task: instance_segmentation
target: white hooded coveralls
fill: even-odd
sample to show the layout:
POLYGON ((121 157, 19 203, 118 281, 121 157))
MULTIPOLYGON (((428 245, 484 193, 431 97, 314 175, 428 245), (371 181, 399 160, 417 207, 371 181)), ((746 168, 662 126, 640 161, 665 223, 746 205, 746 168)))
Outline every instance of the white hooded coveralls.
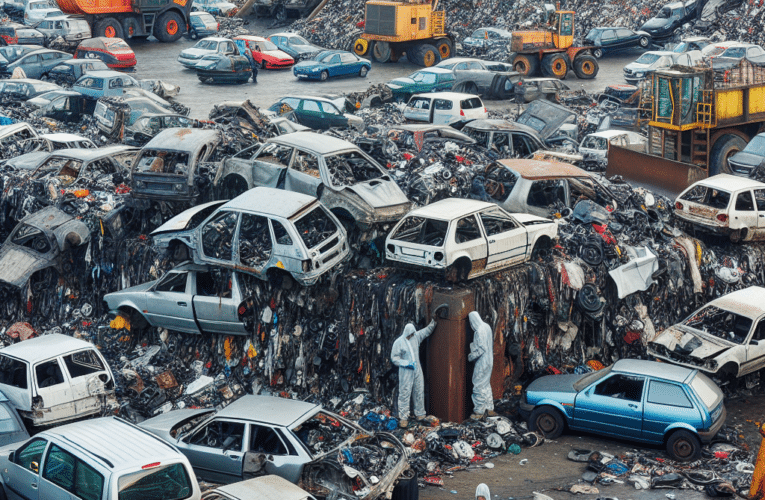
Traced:
POLYGON ((474 331, 473 341, 470 345, 469 362, 475 362, 472 379, 473 387, 472 399, 474 404, 474 414, 483 415, 485 411, 494 409, 492 391, 490 382, 493 366, 493 333, 490 326, 482 320, 478 312, 474 311, 469 313, 470 324, 474 331))
POLYGON ((424 404, 424 378, 419 357, 419 348, 422 341, 433 333, 436 325, 435 320, 423 329, 417 331, 412 323, 406 325, 402 334, 393 344, 391 354, 391 362, 400 369, 398 371, 399 379, 398 414, 400 420, 408 420, 411 399, 414 398, 414 414, 417 418, 426 416, 424 404), (412 363, 416 366, 413 370, 404 367, 412 363), (410 334, 411 338, 407 339, 410 334))
POLYGON ((484 483, 480 483, 477 487, 475 495, 476 500, 478 500, 480 496, 481 497, 482 497, 486 500, 491 500, 491 496, 489 487, 484 483))

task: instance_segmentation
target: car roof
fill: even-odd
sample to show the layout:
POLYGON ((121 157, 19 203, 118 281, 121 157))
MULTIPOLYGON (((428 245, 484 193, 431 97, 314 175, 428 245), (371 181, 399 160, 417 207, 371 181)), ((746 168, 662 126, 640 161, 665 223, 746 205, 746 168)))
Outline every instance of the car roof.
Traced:
POLYGON ((451 198, 447 198, 411 211, 406 216, 418 216, 444 220, 452 220, 475 212, 489 207, 496 206, 496 204, 471 199, 451 198))
POLYGON ((85 137, 79 135, 68 133, 49 133, 47 134, 42 134, 41 137, 46 138, 51 140, 64 141, 80 141, 85 140, 90 141, 85 137))
POLYGON ((562 162, 552 162, 539 160, 517 159, 503 159, 497 161, 501 164, 517 173, 525 179, 532 180, 559 178, 584 177, 592 177, 589 173, 571 164, 562 162))
MULTIPOLYGON (((52 358, 70 352, 87 348, 93 348, 94 345, 86 341, 62 334, 48 334, 42 336, 29 339, 3 348, 1 352, 15 358, 25 360, 33 364, 37 362, 52 358)), ((50 217, 50 211, 42 210, 22 222, 29 223, 34 220, 36 215, 40 214, 45 217, 50 217)), ((64 223, 74 218, 52 207, 48 207, 67 216, 67 219, 62 221, 64 223)))
POLYGON ((301 500, 313 498, 310 494, 298 486, 283 478, 273 474, 262 476, 235 483, 219 486, 213 491, 224 493, 227 497, 243 500, 252 498, 256 498, 264 500, 301 500))
POLYGON ((130 151, 138 151, 138 148, 122 145, 113 145, 111 146, 91 149, 79 148, 74 148, 62 149, 54 152, 51 156, 72 158, 84 161, 88 161, 99 158, 130 151))
POLYGON ((415 71, 415 73, 424 72, 428 73, 447 74, 452 74, 453 72, 452 70, 435 66, 432 67, 419 69, 420 70, 415 71))
POLYGON ((457 100, 467 99, 477 97, 481 98, 477 94, 472 94, 452 92, 432 92, 428 93, 424 93, 416 94, 412 97, 430 97, 457 100))
POLYGON ((737 176, 729 174, 719 174, 699 181, 694 185, 703 185, 709 187, 717 188, 729 191, 735 191, 740 189, 755 188, 761 188, 765 187, 765 183, 760 182, 746 177, 737 176))
POLYGON ((659 378, 676 382, 685 382, 692 373, 697 370, 677 365, 653 361, 633 359, 621 359, 614 364, 611 372, 617 372, 648 376, 655 378, 659 378))
POLYGON ((276 102, 280 102, 287 98, 298 99, 309 99, 324 102, 335 103, 333 102, 343 96, 333 99, 329 99, 331 98, 309 95, 288 95, 281 98, 276 102))
POLYGON ((245 395, 218 412, 215 417, 223 417, 252 420, 268 424, 288 427, 297 422, 304 419, 308 414, 320 411, 322 405, 278 397, 268 396, 245 395))
POLYGON ((145 145, 143 149, 157 149, 166 148, 178 151, 192 152, 204 144, 214 140, 220 140, 220 132, 215 129, 170 128, 162 131, 153 138, 145 145))
POLYGON ((235 39, 239 39, 258 42, 267 41, 266 38, 258 36, 252 35, 238 35, 233 38, 235 39))
POLYGON ((318 200, 315 197, 301 193, 266 187, 257 187, 247 191, 231 200, 222 206, 221 209, 225 209, 250 212, 254 212, 287 218, 289 218, 301 212, 318 200))
POLYGON ((269 37, 274 36, 287 36, 285 37, 292 36, 298 36, 301 38, 306 38, 304 37, 298 33, 292 32, 281 32, 279 33, 274 33, 270 35, 269 36, 269 37))
MULTIPOLYGON (((215 36, 208 36, 210 37, 206 37, 199 41, 208 40, 210 40, 219 42, 224 41, 233 41, 230 39, 225 37, 215 36)), ((194 48, 192 47, 194 46, 190 47, 188 48, 194 48)))
POLYGON ((135 468, 169 459, 182 459, 182 455, 173 446, 150 433, 134 426, 116 417, 101 417, 72 423, 46 430, 40 436, 56 436, 68 445, 72 445, 82 449, 96 460, 115 471, 135 468), (129 446, 115 446, 114 441, 116 437, 122 443, 129 443, 129 446))
POLYGON ((507 120, 499 119, 483 119, 481 120, 474 120, 467 123, 464 128, 488 131, 521 131, 532 135, 538 138, 539 134, 536 130, 526 125, 507 120))
POLYGON ((729 293, 710 302, 706 305, 713 305, 729 311, 734 312, 753 319, 757 318, 765 313, 765 288, 758 286, 752 286, 747 288, 739 290, 729 293))
POLYGON ((313 132, 296 132, 272 138, 266 142, 276 143, 312 151, 319 154, 327 154, 339 151, 351 149, 358 149, 354 144, 347 141, 326 135, 320 134, 313 132))
POLYGON ((131 76, 117 71, 111 70, 98 70, 96 71, 88 72, 86 76, 91 77, 105 78, 118 77, 126 76, 132 78, 131 76))

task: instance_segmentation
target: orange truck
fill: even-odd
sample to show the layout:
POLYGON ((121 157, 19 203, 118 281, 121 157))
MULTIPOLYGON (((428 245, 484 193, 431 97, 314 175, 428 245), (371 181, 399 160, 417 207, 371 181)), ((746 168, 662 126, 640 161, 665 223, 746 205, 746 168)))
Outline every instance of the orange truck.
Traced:
POLYGON ((131 38, 145 38, 153 34, 160 42, 173 42, 180 38, 187 29, 193 0, 58 0, 58 5, 65 13, 83 15, 90 25, 93 36, 115 37, 124 39, 131 38))

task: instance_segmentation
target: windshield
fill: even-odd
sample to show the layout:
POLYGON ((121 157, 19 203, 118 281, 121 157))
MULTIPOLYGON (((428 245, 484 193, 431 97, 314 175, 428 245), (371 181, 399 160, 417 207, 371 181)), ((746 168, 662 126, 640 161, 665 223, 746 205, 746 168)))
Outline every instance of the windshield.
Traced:
POLYGON ((448 222, 440 220, 422 218, 422 217, 411 216, 405 219, 401 225, 391 237, 395 240, 425 245, 437 247, 443 246, 446 236, 448 226, 448 222))
POLYGON ((712 57, 717 56, 724 52, 726 49, 723 47, 714 47, 705 52, 708 57, 712 57))
POLYGON ((7 61, 12 62, 18 59, 23 56, 27 52, 29 52, 29 50, 16 46, 7 46, 5 47, 0 47, 0 53, 7 61))
POLYGON ((682 323, 683 326, 695 329, 725 340, 739 344, 744 342, 750 330, 753 321, 750 318, 710 305, 691 316, 682 323))
POLYGON ((307 214, 298 219, 294 224, 301 238, 305 244, 307 249, 311 249, 319 245, 335 234, 338 230, 337 226, 321 206, 317 206, 307 214))
POLYGON ((182 463, 162 464, 157 466, 124 475, 118 479, 118 500, 143 500, 148 499, 179 500, 191 497, 193 489, 186 469, 182 463))
POLYGON ((189 158, 188 153, 170 151, 156 150, 149 150, 145 149, 141 153, 140 157, 137 162, 136 171, 146 173, 160 173, 184 175, 187 173, 189 158))
POLYGON ((277 46, 271 42, 267 40, 259 42, 258 42, 261 47, 262 51, 271 51, 278 50, 277 46))
POLYGON ((52 157, 41 165, 35 173, 33 177, 37 179, 48 177, 55 175, 61 180, 62 185, 68 185, 75 181, 79 175, 80 170, 84 162, 80 160, 63 157, 52 157))
POLYGON ((82 31, 89 31, 89 26, 87 22, 83 20, 69 20, 68 22, 67 20, 67 25, 72 29, 82 31))
POLYGON ((761 135, 757 135, 754 139, 752 139, 743 151, 749 153, 761 156, 765 156, 765 136, 761 135))
POLYGON ((108 49, 130 49, 129 45, 126 42, 122 41, 110 41, 106 43, 106 45, 108 49))
POLYGON ((26 224, 21 224, 16 230, 12 236, 11 241, 13 244, 27 248, 43 254, 49 252, 51 249, 50 241, 43 231, 33 226, 26 224))
POLYGON ((603 31, 604 30, 598 29, 592 29, 586 36, 585 38, 591 40, 595 40, 599 38, 603 31))
POLYGON ((426 72, 417 72, 409 76, 414 82, 421 83, 430 84, 435 83, 436 79, 436 75, 434 73, 426 72))
POLYGON ((203 40, 199 42, 192 48, 195 48, 207 50, 217 50, 218 42, 211 40, 203 40))
POLYGON ((663 7, 659 12, 656 17, 657 18, 662 19, 666 19, 670 18, 672 14, 672 10, 667 7, 663 7))
POLYGON ((311 452, 314 457, 330 452, 339 447, 342 443, 356 434, 356 430, 335 417, 326 413, 320 412, 304 422, 291 429, 293 433, 306 447, 311 452))
POLYGON ((317 55, 315 59, 316 61, 328 63, 332 57, 333 57, 337 54, 329 52, 331 53, 321 53, 317 55))
POLYGON ((311 45, 308 41, 301 37, 296 35, 290 35, 289 40, 290 44, 295 45, 311 45))
POLYGON ((659 59, 660 56, 656 54, 645 53, 635 61, 635 63, 642 64, 651 64, 659 59))
POLYGON ((745 57, 746 49, 742 47, 738 47, 736 48, 730 48, 726 50, 722 53, 720 57, 741 58, 745 57))
POLYGON ((698 372, 689 384, 709 411, 713 410, 723 398, 723 394, 717 385, 703 373, 698 372))
POLYGON ((336 186, 351 186, 358 183, 369 181, 383 177, 385 174, 382 170, 363 156, 360 152, 354 151, 348 151, 325 157, 331 183, 336 186))
POLYGON ((686 42, 680 42, 673 50, 673 52, 678 53, 682 53, 689 49, 689 44, 686 42))
POLYGON ((612 371, 613 365, 608 367, 585 375, 573 384, 573 388, 578 392, 582 390, 592 384, 600 380, 606 376, 612 371))
POLYGON ((604 150, 608 150, 606 138, 595 136, 587 136, 583 141, 580 147, 589 149, 604 150))

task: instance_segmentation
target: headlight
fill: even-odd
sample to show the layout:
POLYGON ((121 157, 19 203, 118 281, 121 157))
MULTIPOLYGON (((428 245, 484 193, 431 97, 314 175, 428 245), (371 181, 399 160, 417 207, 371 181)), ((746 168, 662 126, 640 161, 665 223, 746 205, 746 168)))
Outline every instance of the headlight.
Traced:
POLYGON ((645 73, 643 72, 637 72, 639 73, 635 73, 635 75, 637 78, 641 78, 645 76, 645 73))
POLYGON ((318 72, 321 70, 318 68, 312 68, 311 72, 312 71, 314 73, 318 72))
POLYGON ((184 185, 182 184, 175 184, 174 187, 175 190, 178 191, 182 191, 184 189, 184 185))

